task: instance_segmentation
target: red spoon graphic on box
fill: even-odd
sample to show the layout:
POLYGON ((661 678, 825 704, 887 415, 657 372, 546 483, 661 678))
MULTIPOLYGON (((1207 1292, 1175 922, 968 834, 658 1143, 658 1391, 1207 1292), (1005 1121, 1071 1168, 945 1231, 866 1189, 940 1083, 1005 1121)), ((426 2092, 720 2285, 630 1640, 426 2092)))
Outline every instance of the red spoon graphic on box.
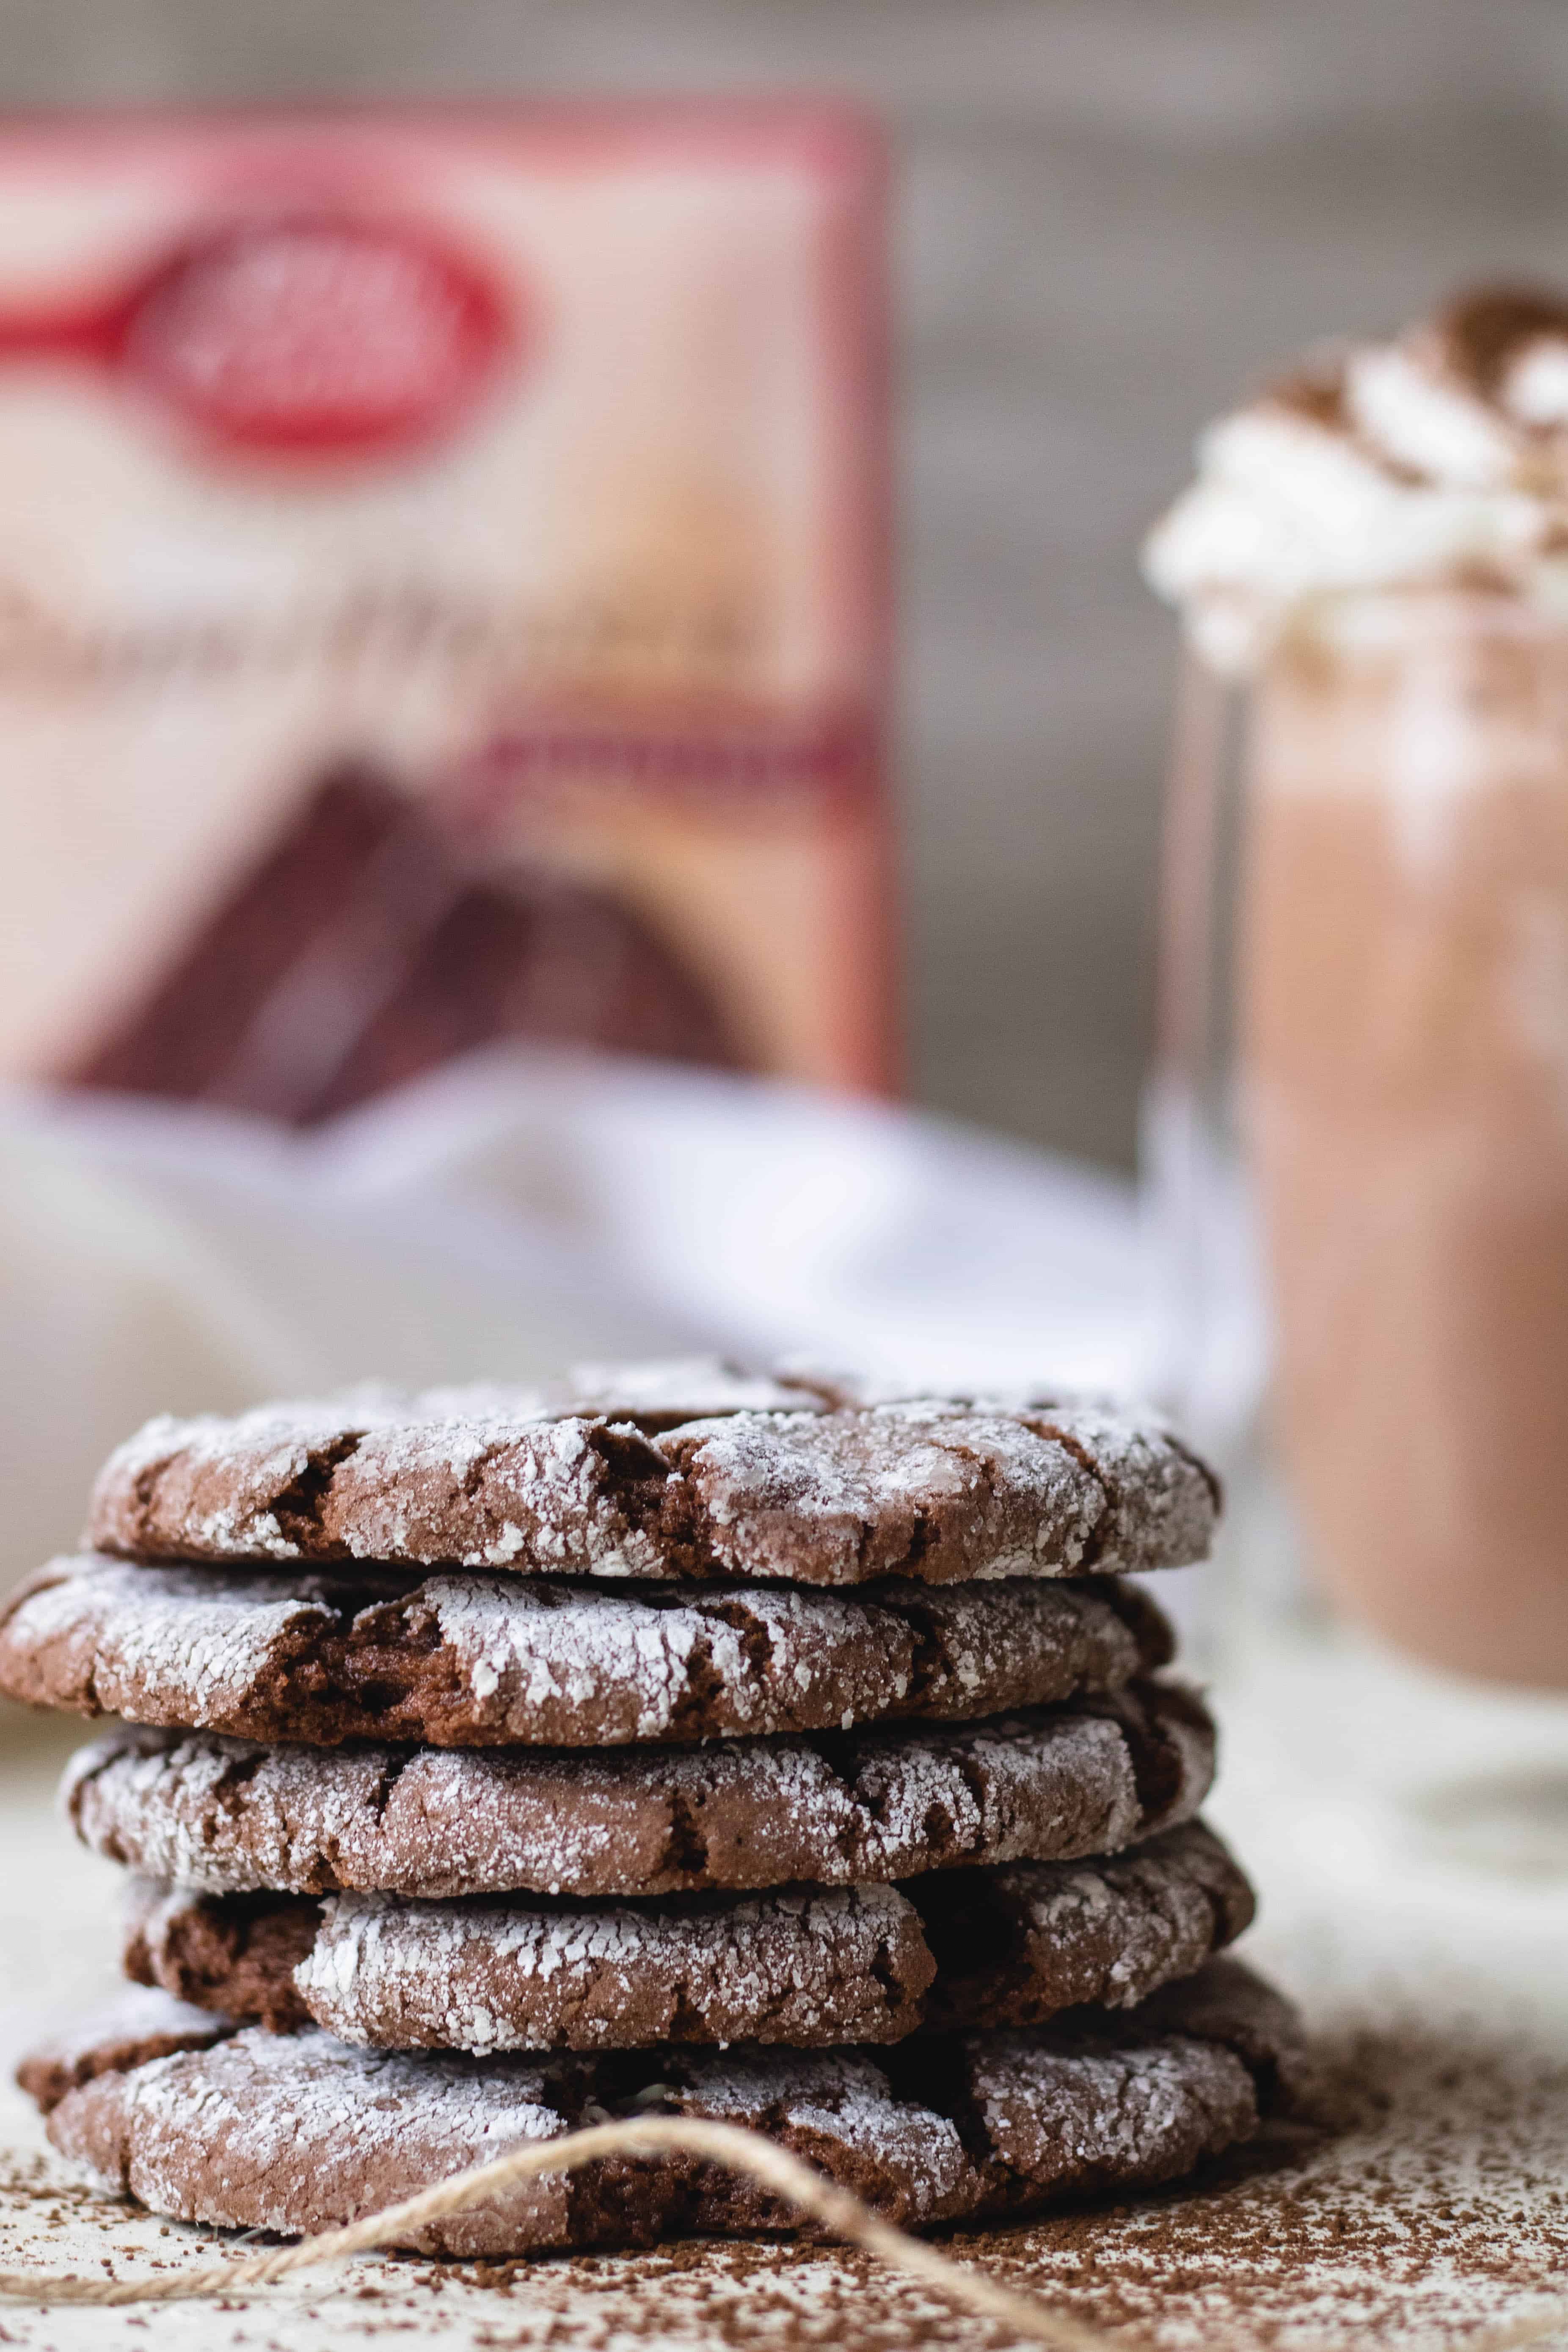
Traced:
POLYGON ((342 462, 406 451, 441 437, 465 417, 521 340, 515 309, 479 268, 419 225, 319 210, 228 221, 188 236, 121 286, 74 310, 0 310, 0 363, 33 359, 100 368, 176 416, 213 449, 239 455, 342 462))

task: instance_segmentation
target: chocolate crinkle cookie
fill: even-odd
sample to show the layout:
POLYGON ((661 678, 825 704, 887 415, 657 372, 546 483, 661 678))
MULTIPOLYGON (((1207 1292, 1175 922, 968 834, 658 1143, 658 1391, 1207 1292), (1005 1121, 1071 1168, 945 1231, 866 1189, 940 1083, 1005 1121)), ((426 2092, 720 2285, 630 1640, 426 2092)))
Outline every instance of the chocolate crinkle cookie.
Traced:
POLYGON ((883 1717, 968 1718, 1118 1687, 1169 1660, 1173 1643, 1165 1619, 1136 1586, 1109 1577, 1063 1584, 1018 1580, 937 1590, 900 1580, 845 1592, 780 1586, 638 1585, 363 1568, 321 1570, 147 1567, 90 1553, 52 1561, 0 1606, 0 1692, 23 1701, 135 1721, 327 1745, 365 1737, 452 1746, 597 1747, 835 1728, 883 1717))
POLYGON ((909 1726, 793 1739, 718 1742, 704 1748, 559 1751, 261 1746, 197 1734, 120 1730, 79 1753, 67 1771, 62 1802, 84 1844, 149 1876, 215 1892, 383 1892, 427 1898, 528 1891, 593 1896, 891 1881, 962 1864, 1110 1853, 1196 1814, 1213 1780, 1215 1730, 1202 1703, 1179 1687, 1151 1682, 1103 1697, 961 1726, 909 1726))
POLYGON ((64 2024, 32 2047, 16 2065, 15 2080, 46 2116, 68 2094, 104 2074, 121 2074, 167 2055, 210 2048, 234 2032, 234 2022, 206 2004, 195 2005, 157 1988, 133 1982, 110 2000, 64 2024))
POLYGON ((940 1874, 900 1889, 879 1884, 606 1904, 536 1896, 422 1903, 389 1895, 215 1895, 134 1881, 125 1932, 125 1973, 207 2011, 286 2031, 314 2022, 359 2045, 469 2051, 638 2048, 655 2042, 793 2044, 892 2042, 927 2027, 1032 2024, 1086 2002, 1123 2009, 1196 1969, 1250 1923, 1253 1898, 1246 1878, 1214 1832, 1194 1822, 1113 1858, 940 1874))
POLYGON ((1068 1576, 1181 1565, 1206 1556, 1219 1501, 1214 1475, 1156 1421, 1034 1397, 892 1397, 805 1377, 754 1380, 697 1363, 587 1374, 555 1393, 490 1387, 268 1407, 230 1419, 153 1420, 111 1456, 92 1496, 88 1538, 97 1549, 132 1559, 204 1562, 377 1562, 665 1580, 720 1577, 841 1586, 894 1576, 938 1585, 982 1577, 1068 1576))
MULTIPOLYGON (((746 2125, 782 2143, 910 2228, 1020 2216, 1063 2198, 1144 2188, 1181 2176, 1289 2109, 1305 2062, 1289 2007, 1237 1963, 1219 1961, 1117 2018, 1078 2011, 1040 2028, 952 2035, 882 2050, 698 2052, 664 2048, 595 2059, 479 2059, 357 2049, 320 2032, 278 2036, 251 2027, 202 2048, 141 2059, 121 2038, 103 2067, 57 2100, 47 2118, 50 2139, 103 2187, 184 2221, 295 2234, 341 2225, 512 2147, 546 2142, 591 2119, 662 2113, 746 2125)), ((792 2226, 795 2217, 749 2180, 681 2158, 610 2160, 577 2174, 542 2176, 408 2234, 416 2250, 469 2256, 641 2245, 687 2232, 738 2234, 792 2226)))

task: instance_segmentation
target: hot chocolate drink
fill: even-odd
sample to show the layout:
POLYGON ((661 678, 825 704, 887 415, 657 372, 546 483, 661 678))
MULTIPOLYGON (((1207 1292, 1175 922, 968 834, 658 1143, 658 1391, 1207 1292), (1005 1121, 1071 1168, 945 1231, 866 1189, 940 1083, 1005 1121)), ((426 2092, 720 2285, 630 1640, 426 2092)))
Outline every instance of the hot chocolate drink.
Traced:
POLYGON ((1514 1681, 1568 1686, 1568 312, 1531 298, 1476 297, 1394 346, 1346 352, 1215 431, 1200 480, 1151 542, 1151 572, 1184 606, 1201 655, 1251 681, 1237 971, 1240 1130, 1259 1206, 1273 1318, 1276 1428, 1313 1570, 1346 1610, 1434 1664, 1514 1681))
POLYGON ((1286 1460, 1325 1578, 1346 1606, 1440 1664, 1568 1684, 1568 630, 1539 624, 1515 603, 1410 600, 1369 643, 1300 643, 1280 649, 1260 678, 1254 733, 1254 799, 1243 961, 1244 1099, 1276 1302, 1278 1401, 1286 1460))

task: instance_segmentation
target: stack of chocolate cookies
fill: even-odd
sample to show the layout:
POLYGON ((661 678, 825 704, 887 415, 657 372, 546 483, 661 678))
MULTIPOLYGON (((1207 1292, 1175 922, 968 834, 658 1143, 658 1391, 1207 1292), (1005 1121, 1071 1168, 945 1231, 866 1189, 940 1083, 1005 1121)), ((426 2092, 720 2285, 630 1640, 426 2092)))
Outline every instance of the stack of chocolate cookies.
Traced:
MULTIPOLYGON (((1206 1469, 1159 1426, 1030 1398, 913 1399, 691 1363, 581 1375, 553 1394, 478 1389, 152 1423, 110 1459, 93 1495, 87 1552, 45 1568, 0 1616, 0 1688, 29 1701, 125 1719, 70 1766, 65 1801, 79 1837, 130 1872, 124 1969, 145 1991, 26 2062, 55 2143, 101 2183, 182 2220, 305 2233, 373 2211, 468 2165, 607 2117, 660 2113, 739 2122, 773 2137, 910 2227, 1022 2214, 1062 2196, 1176 2178, 1289 2099, 1300 2055, 1287 2004, 1221 1951, 1251 1917, 1247 1881, 1197 1814, 1213 1773, 1214 1729, 1199 1699, 1167 1678, 1169 1625, 1130 1574, 1204 1556, 1217 1501, 1206 1469)), ((787 2226, 790 2217, 754 2185, 695 2160, 633 2159, 533 2181, 416 2234, 423 2250, 493 2255, 787 2226)))

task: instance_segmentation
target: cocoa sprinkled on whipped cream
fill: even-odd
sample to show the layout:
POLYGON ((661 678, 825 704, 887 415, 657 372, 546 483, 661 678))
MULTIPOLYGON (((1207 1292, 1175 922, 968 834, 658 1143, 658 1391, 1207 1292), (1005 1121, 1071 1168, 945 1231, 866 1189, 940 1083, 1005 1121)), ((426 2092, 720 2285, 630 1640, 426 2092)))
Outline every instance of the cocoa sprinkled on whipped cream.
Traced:
POLYGON ((1312 353, 1298 372, 1209 428, 1199 442, 1197 478, 1152 532, 1144 547, 1144 572, 1156 593, 1180 607, 1192 643, 1214 667, 1234 673, 1251 669, 1283 629, 1321 613, 1332 600, 1369 589, 1461 587, 1516 594, 1568 614, 1568 298, 1501 286, 1471 292, 1387 342, 1353 342, 1312 353))

